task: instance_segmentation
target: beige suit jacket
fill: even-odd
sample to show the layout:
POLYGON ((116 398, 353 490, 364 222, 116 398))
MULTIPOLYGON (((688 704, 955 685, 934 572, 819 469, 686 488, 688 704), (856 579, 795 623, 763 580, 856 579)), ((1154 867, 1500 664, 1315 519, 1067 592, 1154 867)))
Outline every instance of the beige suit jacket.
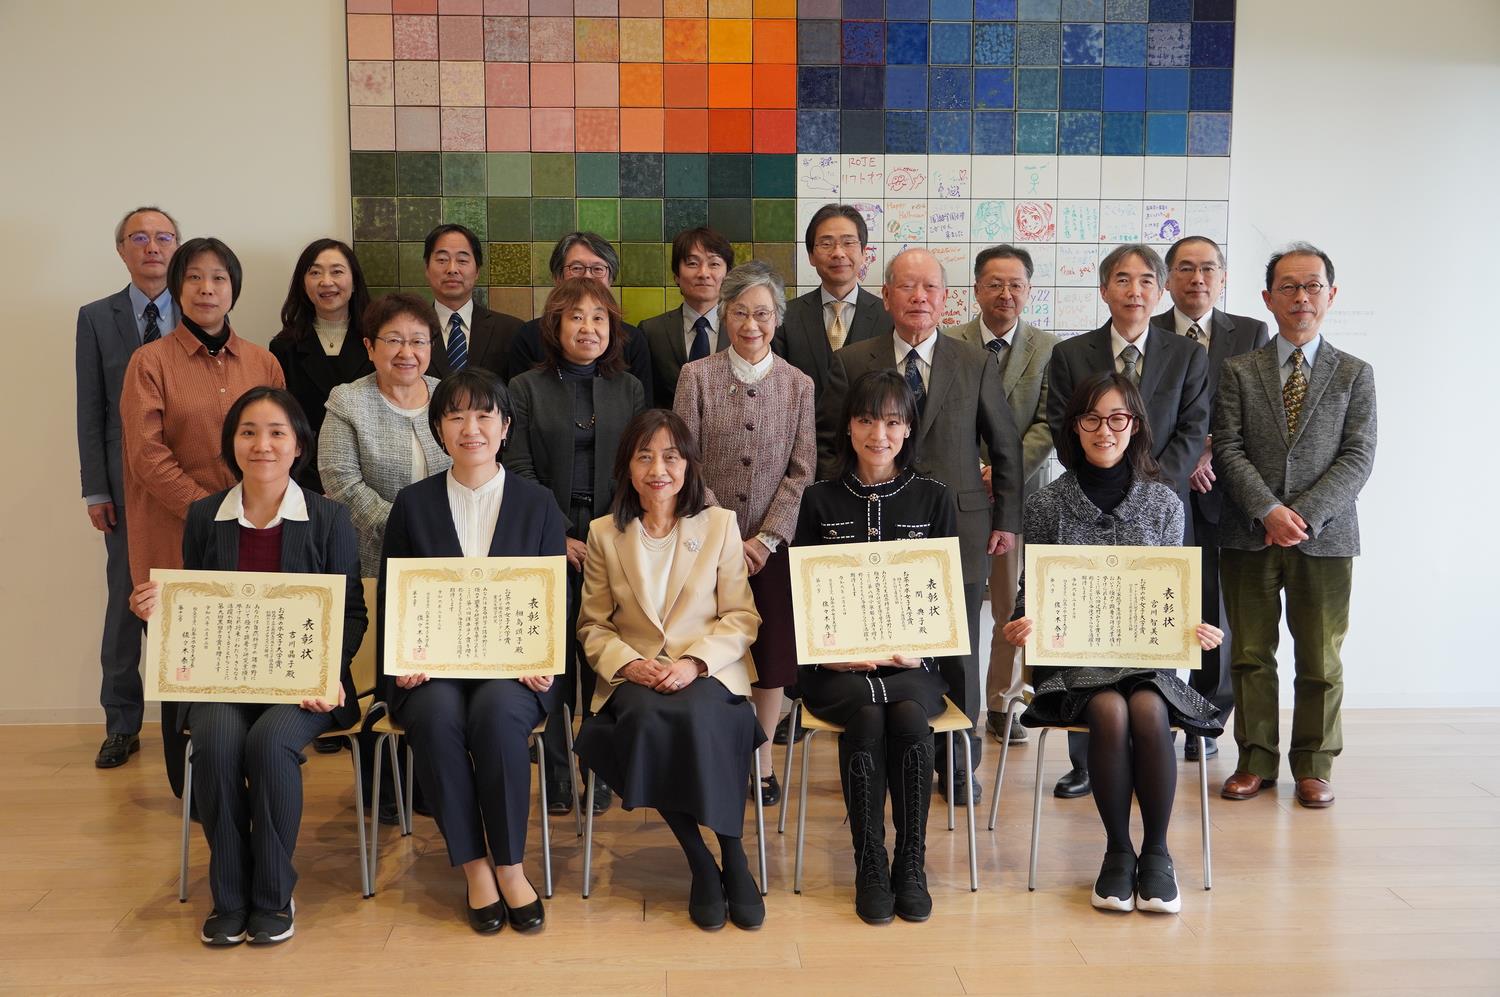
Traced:
POLYGON ((578 635, 588 661, 600 677, 592 707, 597 713, 618 685, 626 681, 620 670, 637 659, 675 660, 689 655, 705 663, 708 673, 735 694, 748 696, 756 675, 749 651, 761 623, 748 582, 740 532, 733 511, 710 506, 695 516, 680 521, 663 614, 640 600, 647 587, 632 524, 622 533, 608 515, 592 521, 588 537, 578 635))

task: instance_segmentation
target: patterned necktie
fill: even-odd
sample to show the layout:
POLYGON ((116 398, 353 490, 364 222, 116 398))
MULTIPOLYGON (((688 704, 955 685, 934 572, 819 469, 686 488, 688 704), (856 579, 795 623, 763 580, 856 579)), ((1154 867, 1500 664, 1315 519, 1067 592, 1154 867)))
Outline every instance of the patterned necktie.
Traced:
POLYGON ((1287 422, 1288 436, 1294 436, 1298 429, 1302 404, 1306 394, 1308 385, 1306 376, 1303 371, 1304 357, 1301 347, 1293 349, 1291 356, 1293 368, 1283 387, 1283 399, 1287 422))
POLYGON ((1139 386, 1139 374, 1137 366, 1141 353, 1133 344, 1128 346, 1118 354, 1123 364, 1123 374, 1139 386))
POLYGON ((912 349, 907 354, 905 363, 904 378, 915 398, 919 417, 922 412, 926 394, 919 366, 919 358, 916 350, 912 349))
POLYGON ((995 338, 985 343, 985 349, 992 353, 995 357, 997 362, 997 367, 1003 372, 1005 367, 1005 363, 1009 353, 1008 347, 1009 343, 1003 339, 995 338))
POLYGON ((1196 343, 1202 343, 1202 330, 1198 324, 1194 323, 1186 333, 1188 339, 1196 343))
POLYGON ((146 323, 142 338, 142 344, 148 344, 154 342, 160 338, 160 329, 158 323, 160 312, 155 302, 148 302, 143 313, 146 323))
POLYGON ((449 326, 449 335, 447 348, 450 365, 454 371, 462 370, 466 366, 468 355, 468 348, 461 318, 455 311, 450 317, 449 326))
POLYGON ((827 325, 827 335, 830 347, 834 351, 839 350, 845 343, 847 336, 847 332, 842 319, 844 303, 839 301, 830 301, 824 305, 831 313, 832 322, 827 325))
POLYGON ((709 323, 706 316, 699 316, 693 324, 694 338, 688 358, 690 362, 705 358, 709 355, 709 339, 708 335, 709 323))

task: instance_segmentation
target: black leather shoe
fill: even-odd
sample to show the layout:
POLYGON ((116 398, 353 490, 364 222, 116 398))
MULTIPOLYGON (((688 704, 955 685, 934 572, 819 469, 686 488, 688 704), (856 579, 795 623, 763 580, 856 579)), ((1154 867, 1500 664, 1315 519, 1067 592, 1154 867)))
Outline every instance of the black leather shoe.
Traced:
MULTIPOLYGON (((954 805, 960 807, 967 806, 971 802, 977 805, 982 799, 982 785, 977 779, 970 785, 965 769, 955 770, 953 783, 954 791, 954 805)), ((946 774, 939 774, 938 779, 938 789, 941 796, 947 801, 947 781, 946 774)))
MULTIPOLYGON (((1184 753, 1184 760, 1195 761, 1199 759, 1198 738, 1189 737, 1185 742, 1184 753)), ((1205 757, 1212 757, 1218 754, 1217 738, 1205 737, 1202 740, 1205 757)))
POLYGON ((736 926, 745 930, 754 930, 760 928, 764 923, 766 911, 764 901, 757 890, 754 901, 747 903, 739 903, 728 899, 728 889, 725 885, 726 904, 729 920, 736 926))
MULTIPOLYGON (((780 719, 773 735, 773 743, 782 746, 787 744, 790 730, 791 718, 791 712, 780 719)), ((796 741, 800 743, 806 736, 808 728, 799 724, 796 741)))
POLYGON ((336 738, 320 738, 314 741, 316 753, 325 755, 338 754, 343 748, 342 742, 336 738))
POLYGON ((771 807, 777 805, 782 799, 781 788, 774 772, 760 780, 760 793, 762 807, 771 807))
POLYGON ((688 908, 689 916, 693 923, 704 930, 719 930, 725 925, 728 903, 722 883, 719 879, 699 884, 695 878, 688 908), (704 897, 694 901, 693 897, 704 897))
POLYGON ((138 734, 111 734, 102 742, 94 763, 97 768, 109 768, 118 767, 126 763, 130 755, 140 750, 140 740, 138 734))
POLYGON ((523 932, 535 931, 545 924, 545 913, 541 897, 538 892, 536 899, 531 903, 518 907, 506 907, 506 918, 511 928, 523 932))
POLYGON ((399 826, 402 822, 399 804, 388 802, 382 802, 378 817, 379 823, 384 826, 399 826))
POLYGON ((466 887, 466 901, 465 906, 470 927, 479 934, 490 934, 498 932, 503 928, 507 915, 506 907, 503 898, 493 903, 477 909, 468 905, 468 892, 466 887))
POLYGON ((572 812, 574 803, 571 783, 564 782, 556 784, 548 784, 548 814, 556 816, 565 816, 572 812))
POLYGON ((593 814, 597 817, 607 812, 611 807, 614 799, 614 795, 610 787, 596 777, 592 803, 593 814))
POLYGON ((1055 797, 1070 799, 1088 795, 1091 791, 1091 781, 1087 771, 1075 768, 1068 771, 1056 784, 1053 792, 1055 797))

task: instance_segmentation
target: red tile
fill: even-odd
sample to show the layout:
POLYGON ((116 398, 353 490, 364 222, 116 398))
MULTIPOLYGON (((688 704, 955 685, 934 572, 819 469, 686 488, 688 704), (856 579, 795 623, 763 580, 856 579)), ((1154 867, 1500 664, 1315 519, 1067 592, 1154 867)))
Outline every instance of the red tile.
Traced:
POLYGON ((664 147, 666 152, 709 152, 709 112, 705 109, 667 109, 665 113, 665 124, 664 147))
POLYGON ((621 152, 662 152, 664 148, 664 112, 662 108, 638 108, 622 107, 620 112, 621 130, 621 152))
POLYGON ((710 112, 709 119, 709 152, 752 152, 752 119, 751 110, 747 109, 723 109, 710 112))
POLYGON ((759 108, 795 108, 797 104, 797 82, 796 67, 792 65, 766 64, 754 64, 753 71, 752 106, 759 108))
POLYGON ((572 107, 574 103, 574 74, 572 65, 564 63, 536 63, 531 66, 531 79, 530 83, 531 103, 533 107, 572 107))
POLYGON ((756 109, 753 113, 753 151, 764 153, 796 153, 796 110, 776 110, 756 109))
POLYGON ((665 104, 669 107, 706 107, 708 98, 708 67, 701 64, 668 64, 663 67, 663 82, 665 94, 665 104))

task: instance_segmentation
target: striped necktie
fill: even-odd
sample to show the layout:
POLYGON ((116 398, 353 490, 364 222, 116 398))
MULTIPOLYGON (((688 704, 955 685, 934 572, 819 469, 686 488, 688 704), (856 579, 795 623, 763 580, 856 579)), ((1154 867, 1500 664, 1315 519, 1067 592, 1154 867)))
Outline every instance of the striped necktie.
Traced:
POLYGON ((160 314, 158 307, 154 302, 148 302, 142 314, 146 323, 142 337, 143 345, 157 341, 160 337, 160 330, 158 322, 160 314))
POLYGON ((1299 425, 1301 409, 1307 391, 1308 383, 1303 369, 1304 357, 1301 347, 1296 347, 1290 356, 1294 368, 1283 386, 1283 399, 1287 422, 1288 437, 1295 435, 1299 425))
POLYGON ((1189 339, 1196 343, 1202 343, 1202 330, 1198 324, 1194 323, 1189 329, 1186 334, 1189 339))
POLYGON ((1008 348, 1010 344, 1004 339, 996 338, 985 343, 985 348, 995 356, 997 363, 997 368, 1003 372, 1005 367, 1005 363, 1009 353, 1008 348))
POLYGON ((451 368, 455 371, 462 370, 466 366, 468 355, 468 348, 461 318, 459 313, 455 312, 450 315, 447 351, 451 368))

